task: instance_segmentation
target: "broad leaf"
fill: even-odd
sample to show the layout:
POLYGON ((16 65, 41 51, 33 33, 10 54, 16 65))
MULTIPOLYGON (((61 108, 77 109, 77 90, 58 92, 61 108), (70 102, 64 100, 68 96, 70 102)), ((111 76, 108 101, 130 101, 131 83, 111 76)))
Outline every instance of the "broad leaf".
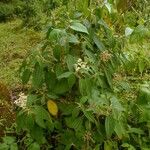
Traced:
POLYGON ((42 85, 44 77, 43 68, 38 64, 40 63, 36 63, 33 74, 32 79, 32 83, 35 88, 40 88, 42 85))
POLYGON ((105 120, 105 129, 107 138, 109 139, 114 131, 115 126, 115 122, 112 116, 107 116, 105 120))
POLYGON ((76 31, 81 32, 88 34, 89 34, 87 28, 82 24, 77 22, 73 22, 70 27, 72 29, 76 31))
POLYGON ((25 69, 22 74, 22 80, 23 84, 25 84, 29 81, 31 73, 32 72, 28 69, 25 69))
POLYGON ((48 122, 52 123, 51 117, 50 116, 48 112, 41 106, 34 106, 34 108, 32 108, 32 110, 35 115, 35 121, 40 127, 45 128, 46 128, 45 121, 49 121, 48 122))
POLYGON ((68 78, 74 73, 70 72, 66 72, 62 74, 57 77, 58 79, 67 78, 68 78))

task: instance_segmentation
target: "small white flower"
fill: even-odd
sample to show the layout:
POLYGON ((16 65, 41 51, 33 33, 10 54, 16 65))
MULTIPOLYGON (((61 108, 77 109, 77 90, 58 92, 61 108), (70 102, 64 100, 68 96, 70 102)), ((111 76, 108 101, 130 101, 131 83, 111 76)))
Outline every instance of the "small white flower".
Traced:
POLYGON ((86 64, 82 64, 81 67, 83 69, 87 68, 86 67, 86 64))
POLYGON ((89 65, 88 67, 87 62, 85 62, 80 58, 78 59, 76 64, 74 64, 75 71, 78 72, 82 69, 83 69, 88 71, 89 69, 89 65))
POLYGON ((27 97, 24 93, 20 93, 19 96, 19 98, 13 102, 16 104, 16 105, 22 108, 26 108, 27 98, 27 97))
POLYGON ((76 68, 76 72, 77 72, 82 68, 78 67, 76 68))
POLYGON ((80 57, 77 62, 79 63, 83 61, 82 60, 80 57))

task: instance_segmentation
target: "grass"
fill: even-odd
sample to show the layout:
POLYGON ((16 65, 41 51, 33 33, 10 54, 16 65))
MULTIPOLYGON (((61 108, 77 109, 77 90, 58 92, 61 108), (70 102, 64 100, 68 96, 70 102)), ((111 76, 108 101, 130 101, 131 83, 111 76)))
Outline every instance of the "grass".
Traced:
POLYGON ((32 30, 22 29, 20 28, 21 22, 20 20, 16 20, 11 22, 5 23, 1 23, 0 26, 0 69, 0 82, 2 82, 8 86, 10 87, 14 87, 17 86, 15 85, 20 83, 18 76, 18 70, 21 63, 23 59, 27 52, 28 51, 33 47, 41 40, 41 36, 40 33, 38 33, 32 30))
POLYGON ((0 138, 3 134, 3 131, 5 126, 10 126, 13 121, 14 123, 15 117, 14 113, 12 110, 12 106, 10 97, 9 93, 10 89, 14 89, 20 85, 19 73, 18 71, 23 59, 28 51, 32 48, 39 42, 41 41, 41 34, 29 29, 21 28, 21 21, 19 20, 9 22, 5 23, 0 23, 0 110, 1 114, 0 119, 0 138))

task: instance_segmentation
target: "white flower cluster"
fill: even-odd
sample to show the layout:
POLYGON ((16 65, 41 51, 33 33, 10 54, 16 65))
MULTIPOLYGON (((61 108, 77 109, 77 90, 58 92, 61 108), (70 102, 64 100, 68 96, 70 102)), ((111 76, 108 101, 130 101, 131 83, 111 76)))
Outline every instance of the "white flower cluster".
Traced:
POLYGON ((16 104, 16 105, 24 109, 25 107, 26 109, 27 97, 24 93, 20 93, 19 96, 19 98, 13 102, 16 104))
POLYGON ((88 63, 81 60, 83 59, 79 58, 77 62, 74 66, 75 67, 75 71, 78 72, 82 69, 86 70, 87 71, 90 69, 88 65, 86 64, 88 63))

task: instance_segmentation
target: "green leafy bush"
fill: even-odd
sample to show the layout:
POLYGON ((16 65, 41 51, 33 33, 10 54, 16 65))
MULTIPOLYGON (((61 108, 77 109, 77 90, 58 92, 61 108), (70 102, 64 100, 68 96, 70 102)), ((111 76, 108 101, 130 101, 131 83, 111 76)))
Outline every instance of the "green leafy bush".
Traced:
MULTIPOLYGON (((149 93, 149 83, 142 85, 139 89, 139 95, 133 101, 132 97, 122 95, 132 89, 128 85, 118 80, 117 75, 119 68, 125 61, 125 57, 123 49, 127 42, 128 38, 126 35, 132 35, 131 30, 127 29, 126 34, 118 33, 118 29, 112 25, 114 19, 119 16, 115 7, 112 3, 97 1, 89 1, 85 0, 81 1, 70 1, 66 4, 54 9, 51 13, 51 24, 47 32, 46 38, 32 51, 24 61, 21 67, 21 76, 23 84, 28 84, 30 90, 25 94, 21 94, 16 103, 19 106, 17 116, 17 131, 27 133, 32 140, 29 146, 25 144, 26 148, 35 147, 40 150, 40 146, 60 150, 64 149, 91 150, 97 150, 102 149, 106 150, 117 149, 150 149, 149 135, 150 124, 149 93), (120 82, 120 86, 115 86, 120 82)), ((122 31, 125 25, 119 24, 122 31)))

